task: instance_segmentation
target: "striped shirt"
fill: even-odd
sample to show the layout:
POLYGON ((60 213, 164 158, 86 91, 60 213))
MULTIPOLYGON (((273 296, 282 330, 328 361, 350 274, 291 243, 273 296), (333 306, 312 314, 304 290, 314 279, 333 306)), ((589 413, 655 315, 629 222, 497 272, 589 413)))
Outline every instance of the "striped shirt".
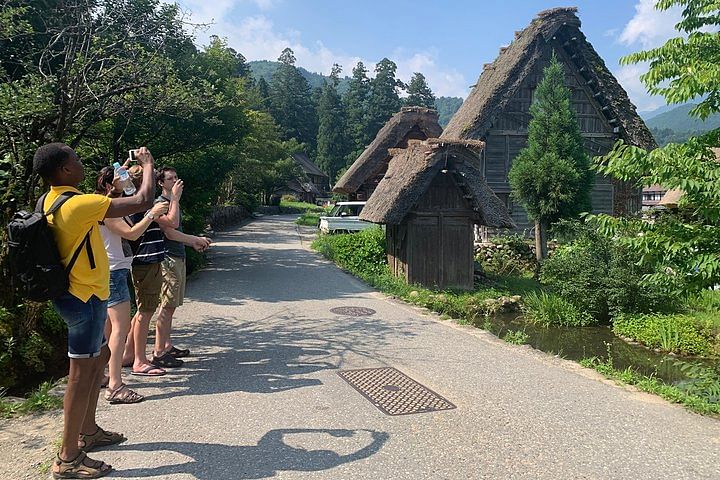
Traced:
MULTIPOLYGON (((165 237, 160 227, 156 222, 152 222, 148 228, 138 240, 134 242, 133 246, 134 254, 133 265, 143 265, 160 263, 164 260, 165 254, 165 237)), ((136 213, 130 217, 133 224, 137 223, 143 219, 145 213, 136 213)))

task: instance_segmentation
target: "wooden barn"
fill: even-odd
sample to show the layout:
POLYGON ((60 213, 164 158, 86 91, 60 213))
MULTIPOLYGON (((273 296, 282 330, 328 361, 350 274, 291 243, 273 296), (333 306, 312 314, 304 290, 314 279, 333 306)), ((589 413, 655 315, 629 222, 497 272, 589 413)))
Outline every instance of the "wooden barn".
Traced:
POLYGON ((378 133, 373 141, 350 167, 333 188, 333 192, 349 195, 348 200, 368 200, 387 170, 391 155, 387 152, 392 148, 405 148, 410 140, 422 140, 439 137, 442 130, 438 122, 438 116, 437 111, 421 107, 403 107, 400 112, 393 115, 378 133))
POLYGON ((280 193, 294 195, 299 201, 303 201, 309 203, 315 203, 318 198, 325 197, 329 186, 329 177, 314 164, 305 153, 299 152, 291 155, 294 162, 299 166, 303 173, 301 177, 288 181, 286 187, 280 193))
POLYGON ((478 224, 498 228, 510 228, 515 227, 503 203, 486 184, 478 170, 478 152, 483 143, 475 142, 468 148, 468 142, 451 143, 432 138, 425 142, 411 142, 407 149, 392 149, 393 156, 387 172, 360 214, 360 219, 386 225, 386 239, 389 265, 394 274, 405 278, 408 283, 417 283, 428 287, 472 289, 474 277, 474 246, 473 225, 478 224))
MULTIPOLYGON (((535 90, 554 52, 565 68, 566 82, 572 93, 572 101, 588 155, 595 156, 606 154, 618 139, 647 150, 657 148, 654 139, 625 92, 580 30, 581 23, 576 14, 577 8, 556 8, 540 12, 525 30, 516 32, 514 41, 507 47, 503 47, 494 62, 486 65, 470 95, 449 122, 440 138, 477 139, 487 143, 481 158, 480 170, 487 183, 507 207, 518 229, 529 232, 533 226, 522 207, 513 204, 509 196, 511 190, 507 176, 514 159, 526 145, 530 118, 529 110, 535 90)), ((615 181, 598 175, 592 194, 593 211, 619 215, 639 211, 641 203, 641 191, 628 182, 615 181)))

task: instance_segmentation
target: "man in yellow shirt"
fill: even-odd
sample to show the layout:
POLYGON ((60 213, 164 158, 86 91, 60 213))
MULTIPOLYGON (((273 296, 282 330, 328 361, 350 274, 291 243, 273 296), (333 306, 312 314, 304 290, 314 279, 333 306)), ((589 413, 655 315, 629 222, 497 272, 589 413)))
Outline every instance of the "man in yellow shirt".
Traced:
POLYGON ((45 212, 64 193, 71 192, 76 194, 67 200, 54 215, 49 215, 47 220, 56 242, 63 264, 67 266, 76 250, 83 247, 69 275, 69 291, 52 302, 68 327, 68 354, 70 358, 70 369, 64 401, 64 424, 62 446, 52 467, 53 478, 96 478, 107 474, 112 468, 103 462, 90 459, 85 453, 96 447, 122 442, 126 438, 120 434, 106 431, 97 425, 95 417, 101 378, 109 356, 109 351, 104 338, 104 327, 107 316, 107 299, 109 295, 109 272, 108 259, 97 223, 103 219, 126 216, 152 207, 154 196, 154 182, 153 159, 146 147, 136 150, 136 157, 143 170, 143 182, 137 194, 127 198, 114 198, 93 194, 81 194, 77 188, 84 178, 83 164, 73 149, 63 143, 52 143, 41 147, 36 151, 33 163, 34 169, 51 187, 43 206, 45 212), (89 246, 82 246, 89 231, 89 246))

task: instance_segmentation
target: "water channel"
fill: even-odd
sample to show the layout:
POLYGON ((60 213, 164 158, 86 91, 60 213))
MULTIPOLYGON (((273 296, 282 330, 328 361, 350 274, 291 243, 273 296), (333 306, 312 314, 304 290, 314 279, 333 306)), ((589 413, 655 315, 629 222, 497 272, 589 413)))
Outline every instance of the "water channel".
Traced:
POLYGON ((523 331, 529 336, 527 343, 534 348, 571 360, 577 361, 594 356, 606 361, 609 352, 612 358, 614 368, 621 370, 630 367, 635 371, 644 375, 657 377, 667 383, 678 385, 690 380, 682 371, 681 366, 685 363, 696 363, 705 366, 718 366, 717 360, 701 359, 676 356, 653 351, 642 346, 629 343, 614 335, 608 326, 585 327, 545 327, 526 322, 520 314, 514 313, 487 318, 479 318, 474 324, 502 338, 508 330, 523 331))

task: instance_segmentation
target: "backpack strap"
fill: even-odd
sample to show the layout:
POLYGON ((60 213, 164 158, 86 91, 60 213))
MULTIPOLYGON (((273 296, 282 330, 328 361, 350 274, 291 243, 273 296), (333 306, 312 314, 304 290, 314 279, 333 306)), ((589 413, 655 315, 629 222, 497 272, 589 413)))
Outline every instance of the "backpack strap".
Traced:
POLYGON ((91 246, 90 241, 90 237, 92 230, 92 226, 89 232, 88 231, 83 240, 73 254, 71 259, 66 268, 66 272, 68 275, 74 266, 84 246, 87 252, 90 264, 91 269, 95 269, 96 265, 93 252, 91 246))
MULTIPOLYGON (((75 192, 65 192, 60 194, 58 198, 52 205, 48 211, 43 214, 47 216, 53 214, 68 200, 72 197, 79 194, 75 192)), ((40 198, 44 204, 45 197, 47 196, 47 193, 40 198)), ((41 208, 40 211, 42 211, 43 204, 39 204, 41 208)))
MULTIPOLYGON (((66 268, 66 272, 68 275, 74 266, 84 246, 85 250, 86 249, 91 269, 96 269, 96 264, 90 241, 90 237, 93 227, 91 227, 80 244, 75 251, 71 259, 66 268)), ((63 192, 53 204, 47 212, 43 212, 44 201, 47 195, 47 193, 40 198, 36 207, 36 211, 41 212, 46 216, 53 214, 68 200, 72 197, 79 194, 75 192, 63 192)))

